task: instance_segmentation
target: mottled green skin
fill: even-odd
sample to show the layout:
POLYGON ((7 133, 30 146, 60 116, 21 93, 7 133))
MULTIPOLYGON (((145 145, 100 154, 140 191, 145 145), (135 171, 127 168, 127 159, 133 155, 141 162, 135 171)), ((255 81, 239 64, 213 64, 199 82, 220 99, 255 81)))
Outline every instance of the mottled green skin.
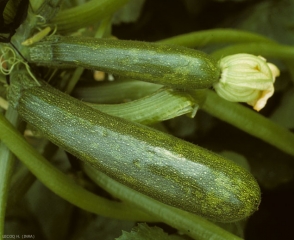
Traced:
POLYGON ((222 157, 200 147, 153 129, 102 113, 87 106, 81 102, 48 86, 34 87, 21 91, 20 98, 15 97, 18 91, 14 91, 11 102, 25 120, 38 129, 49 139, 54 143, 118 181, 138 191, 162 202, 203 216, 214 221, 227 222, 236 221, 245 218, 257 210, 260 200, 260 190, 255 180, 247 171, 222 157))
POLYGON ((181 89, 194 89, 211 87, 219 78, 220 72, 216 61, 203 52, 178 46, 168 45, 135 41, 131 41, 107 39, 84 38, 70 37, 56 37, 54 40, 37 43, 30 49, 30 53, 29 60, 37 64, 46 66, 59 67, 81 66, 90 69, 95 69, 122 76, 139 80, 170 86, 181 89))

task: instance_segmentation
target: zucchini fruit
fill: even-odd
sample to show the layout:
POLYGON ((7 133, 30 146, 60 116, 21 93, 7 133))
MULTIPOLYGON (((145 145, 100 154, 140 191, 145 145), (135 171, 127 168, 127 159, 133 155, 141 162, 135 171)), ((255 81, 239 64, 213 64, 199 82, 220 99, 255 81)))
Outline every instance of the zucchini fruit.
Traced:
POLYGON ((210 220, 222 222, 233 222, 247 217, 257 210, 260 200, 260 190, 257 183, 250 173, 228 160, 216 154, 205 149, 154 129, 116 117, 108 115, 85 105, 80 101, 69 96, 45 84, 41 86, 34 86, 26 73, 19 71, 12 76, 13 81, 10 88, 9 97, 10 103, 26 121, 37 129, 46 137, 54 143, 121 183, 129 187, 166 204, 191 212, 198 214, 210 220))
POLYGON ((211 87, 219 79, 220 71, 217 62, 207 54, 199 51, 179 46, 161 44, 136 41, 132 41, 108 39, 104 39, 69 37, 53 36, 47 40, 36 43, 29 48, 27 55, 23 53, 30 62, 39 65, 56 68, 65 67, 75 67, 80 66, 89 69, 99 70, 120 76, 159 84, 169 86, 180 89, 198 89, 211 87))

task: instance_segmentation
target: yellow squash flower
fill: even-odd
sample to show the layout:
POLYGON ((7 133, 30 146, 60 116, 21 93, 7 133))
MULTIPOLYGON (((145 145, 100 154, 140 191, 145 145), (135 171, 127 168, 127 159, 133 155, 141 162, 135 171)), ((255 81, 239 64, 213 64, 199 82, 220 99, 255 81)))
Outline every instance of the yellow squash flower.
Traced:
POLYGON ((221 79, 213 86, 218 95, 227 100, 233 102, 245 102, 252 106, 255 110, 259 111, 265 106, 268 99, 273 95, 275 78, 280 75, 280 70, 273 64, 265 62, 267 61, 262 57, 249 54, 235 54, 222 58, 219 62, 221 70, 221 79))

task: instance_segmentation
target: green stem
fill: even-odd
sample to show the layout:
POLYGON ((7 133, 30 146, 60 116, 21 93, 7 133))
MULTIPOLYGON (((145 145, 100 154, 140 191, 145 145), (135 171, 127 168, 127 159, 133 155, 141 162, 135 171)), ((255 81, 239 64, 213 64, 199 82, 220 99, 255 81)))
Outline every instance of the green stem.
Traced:
POLYGON ((93 181, 103 188, 108 192, 124 201, 128 202, 137 207, 145 211, 160 221, 165 223, 198 240, 205 240, 209 239, 222 240, 240 240, 240 238, 228 232, 216 225, 208 221, 203 218, 198 216, 176 208, 164 204, 144 195, 125 186, 115 181, 104 174, 89 166, 84 165, 84 170, 93 181))
POLYGON ((87 211, 100 215, 112 218, 128 220, 136 220, 151 221, 155 219, 142 212, 135 209, 132 209, 128 206, 124 204, 107 200, 92 193, 82 188, 43 158, 34 148, 27 143, 20 133, 16 131, 12 125, 0 114, 0 139, 28 168, 42 183, 58 195, 71 203, 87 211))
POLYGON ((87 27, 91 25, 91 24, 95 24, 107 17, 108 17, 128 2, 129 0, 93 0, 73 8, 59 12, 59 14, 54 18, 52 23, 58 25, 58 31, 64 33, 73 32, 81 28, 87 27), (76 20, 78 15, 78 21, 76 20))
POLYGON ((84 68, 80 67, 77 67, 74 71, 69 82, 66 87, 65 92, 66 93, 70 94, 72 92, 80 78, 84 71, 84 68))
MULTIPOLYGON (((12 153, 5 145, 2 141, 0 144, 0 236, 1 240, 4 233, 4 229, 5 215, 7 202, 8 192, 10 184, 11 177, 12 177, 15 160, 15 156, 12 153)), ((6 117, 14 126, 18 127, 20 123, 20 120, 15 110, 11 108, 9 108, 6 113, 6 117)), ((4 118, 2 115, 1 116, 4 118)))
POLYGON ((211 30, 206 30, 188 33, 165 39, 157 41, 159 43, 168 44, 172 44, 184 46, 194 48, 206 46, 210 44, 231 43, 255 42, 266 42, 273 43, 274 41, 261 35, 249 32, 239 30, 229 29, 213 29, 211 30))
POLYGON ((175 90, 169 89, 162 89, 152 94, 137 100, 125 103, 117 104, 87 104, 94 108, 111 115, 116 116, 123 118, 143 124, 150 124, 162 121, 176 117, 185 114, 190 113, 192 117, 195 115, 195 111, 197 107, 193 98, 191 98, 189 94, 175 90))
POLYGON ((213 91, 207 90, 206 94, 207 94, 206 98, 200 107, 205 111, 213 116, 226 122, 242 130, 247 133, 260 139, 268 143, 293 156, 294 156, 294 134, 263 116, 239 104, 230 102, 225 100, 220 97, 215 93, 213 91))
POLYGON ((79 87, 75 88, 73 92, 73 96, 87 102, 96 103, 118 103, 131 100, 138 99, 153 93, 163 86, 151 83, 139 81, 129 80, 115 80, 117 81, 98 84, 79 87))
POLYGON ((219 59, 225 56, 240 53, 247 53, 257 55, 261 55, 265 57, 277 58, 283 60, 293 60, 294 58, 294 47, 285 45, 270 43, 247 43, 245 44, 238 44, 223 48, 212 53, 212 56, 216 58, 217 59, 219 59))
MULTIPOLYGON (((36 12, 32 12, 30 7, 28 13, 28 14, 25 20, 20 26, 17 30, 13 37, 12 36, 11 43, 19 50, 15 53, 21 52, 23 55, 27 54, 28 49, 27 47, 22 45, 21 43, 27 39, 31 37, 36 28, 36 27, 40 21, 40 16, 45 20, 47 21, 51 19, 56 14, 59 9, 59 5, 61 4, 62 0, 45 0, 37 1, 37 0, 33 2, 33 9, 37 8, 36 12)), ((23 56, 19 56, 20 59, 23 59, 23 56)))
POLYGON ((94 37, 97 38, 110 37, 111 35, 111 29, 112 17, 106 17, 106 18, 102 20, 97 31, 96 32, 94 37))

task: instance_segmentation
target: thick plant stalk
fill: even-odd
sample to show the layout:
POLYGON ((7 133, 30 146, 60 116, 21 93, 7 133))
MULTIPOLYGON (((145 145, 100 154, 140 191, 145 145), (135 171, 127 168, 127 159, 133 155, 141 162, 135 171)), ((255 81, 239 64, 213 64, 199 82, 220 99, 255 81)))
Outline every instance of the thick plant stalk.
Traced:
POLYGON ((72 95, 79 99, 83 99, 83 101, 91 103, 99 103, 104 104, 118 103, 125 102, 125 100, 134 100, 139 99, 152 94, 158 90, 163 86, 146 82, 123 79, 112 82, 108 82, 101 84, 94 84, 83 86, 77 86, 74 90, 72 95))
MULTIPOLYGON (((288 130, 280 126, 272 121, 248 108, 236 103, 229 102, 220 98, 217 94, 207 89, 205 99, 200 106, 200 108, 212 115, 246 132, 251 135, 256 137, 272 145, 293 156, 294 156, 294 134, 288 130)), ((200 98, 204 97, 202 92, 200 98)))
POLYGON ((259 42, 274 43, 274 41, 270 39, 258 34, 240 30, 232 29, 224 29, 212 29, 200 31, 193 32, 175 36, 157 41, 159 43, 168 44, 172 44, 189 47, 194 48, 202 47, 213 44, 232 43, 259 42))
POLYGON ((294 47, 292 46, 283 45, 274 43, 268 43, 264 42, 266 43, 255 43, 237 44, 224 48, 223 48, 212 53, 212 56, 216 58, 217 59, 219 59, 225 56, 240 53, 247 53, 256 55, 260 55, 267 58, 269 57, 284 60, 293 60, 294 58, 294 47))
POLYGON ((110 193, 115 196, 126 202, 128 202, 137 207, 143 210, 157 218, 161 221, 179 230, 189 236, 195 239, 200 240, 214 239, 215 240, 241 240, 240 238, 228 232, 216 225, 210 222, 199 216, 168 206, 140 193, 129 188, 115 181, 104 174, 89 166, 84 165, 84 170, 93 181, 110 193))
POLYGON ((150 124, 166 120, 185 114, 190 114, 191 117, 194 117, 198 107, 197 103, 194 100, 189 94, 171 89, 162 89, 152 94, 137 100, 125 103, 115 104, 86 104, 94 108, 111 115, 116 116, 135 122, 143 124, 150 124))
MULTIPOLYGON (((15 156, 13 154, 6 146, 3 142, 0 142, 0 237, 1 239, 4 234, 4 229, 5 215, 7 203, 8 194, 10 185, 10 181, 13 173, 15 160, 15 156)), ((6 117, 16 128, 20 126, 21 121, 17 113, 14 109, 10 108, 9 108, 6 113, 6 117)))

